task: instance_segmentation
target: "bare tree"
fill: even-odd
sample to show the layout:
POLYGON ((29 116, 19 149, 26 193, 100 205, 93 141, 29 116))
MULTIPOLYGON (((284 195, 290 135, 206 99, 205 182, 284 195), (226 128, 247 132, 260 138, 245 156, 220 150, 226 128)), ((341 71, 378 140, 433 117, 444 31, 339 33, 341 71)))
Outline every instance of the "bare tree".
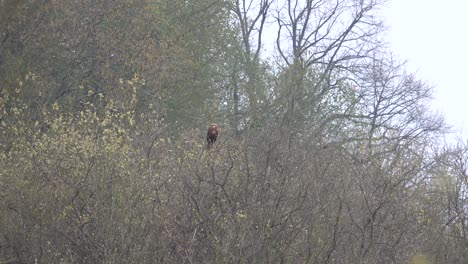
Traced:
POLYGON ((361 102, 356 106, 354 115, 348 115, 347 117, 365 126, 367 133, 367 143, 369 148, 374 145, 387 141, 392 142, 395 146, 400 145, 423 138, 434 133, 442 133, 446 128, 443 118, 436 114, 431 113, 426 104, 430 99, 432 95, 432 88, 420 80, 417 80, 413 74, 408 74, 404 69, 405 63, 398 62, 390 55, 382 54, 379 56, 375 56, 370 59, 367 67, 357 77, 358 88, 357 97, 361 102))
POLYGON ((284 93, 288 103, 284 121, 290 127, 292 120, 304 120, 306 111, 300 109, 306 106, 315 109, 331 90, 339 88, 340 81, 349 78, 349 73, 354 71, 359 64, 359 60, 368 56, 380 44, 377 37, 383 28, 382 23, 375 17, 379 7, 384 1, 325 0, 319 1, 306 0, 308 1, 288 0, 277 10, 276 19, 278 27, 276 43, 278 52, 290 75, 290 82, 286 87, 284 93), (305 97, 305 83, 306 78, 313 79, 312 84, 307 84, 314 92, 314 96, 305 97))
MULTIPOLYGON (((260 91, 258 84, 258 78, 260 63, 260 54, 263 42, 262 41, 266 22, 269 15, 269 11, 273 0, 234 0, 230 7, 233 17, 233 22, 239 30, 241 34, 241 45, 243 53, 242 59, 243 71, 247 79, 246 91, 248 96, 250 116, 255 119, 257 114, 259 98, 258 95, 260 91)), ((236 109, 238 108, 239 100, 239 90, 235 90, 233 95, 236 109)))
POLYGON ((456 146, 448 149, 439 155, 440 165, 440 170, 437 176, 440 187, 439 191, 443 192, 445 208, 444 209, 444 224, 450 236, 454 239, 462 241, 468 241, 468 210, 467 206, 468 202, 468 145, 461 142, 459 142, 456 146))

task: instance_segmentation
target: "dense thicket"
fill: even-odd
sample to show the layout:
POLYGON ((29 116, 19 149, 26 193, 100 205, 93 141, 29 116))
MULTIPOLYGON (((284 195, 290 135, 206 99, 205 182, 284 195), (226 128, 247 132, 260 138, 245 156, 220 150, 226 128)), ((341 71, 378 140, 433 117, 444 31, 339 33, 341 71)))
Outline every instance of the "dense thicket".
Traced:
POLYGON ((384 1, 374 0, 295 0, 98 1, 0 1, 0 263, 466 263, 468 259, 468 146, 462 143, 448 147, 440 146, 440 139, 447 130, 443 119, 429 110, 430 87, 405 70, 405 65, 386 49, 381 37, 383 26, 379 13, 384 1), (213 148, 207 149, 204 137, 208 125, 215 122, 222 126, 220 137, 213 148))

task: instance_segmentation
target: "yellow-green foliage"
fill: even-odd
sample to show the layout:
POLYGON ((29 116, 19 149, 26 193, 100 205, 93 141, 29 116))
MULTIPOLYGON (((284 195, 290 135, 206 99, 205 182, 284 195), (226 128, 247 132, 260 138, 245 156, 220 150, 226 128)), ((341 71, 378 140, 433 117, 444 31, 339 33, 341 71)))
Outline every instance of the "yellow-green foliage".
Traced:
POLYGON ((416 255, 412 257, 409 263, 410 264, 431 264, 432 262, 431 263, 425 255, 416 255))
POLYGON ((145 83, 136 75, 129 82, 121 79, 118 94, 128 94, 116 100, 108 100, 105 110, 98 110, 91 102, 83 101, 83 108, 76 112, 67 112, 57 103, 41 107, 38 120, 30 120, 28 108, 22 101, 22 80, 15 91, 2 93, 2 114, 6 117, 2 125, 2 142, 0 168, 0 188, 2 216, 0 220, 0 232, 18 242, 10 247, 10 256, 21 255, 24 262, 34 262, 38 256, 41 262, 106 262, 113 263, 127 259, 138 262, 148 262, 148 256, 165 258, 179 263, 183 258, 175 253, 180 249, 177 245, 172 252, 172 243, 187 243, 187 237, 181 233, 181 228, 195 236, 207 236, 204 247, 214 250, 217 260, 224 262, 230 248, 235 247, 240 252, 249 247, 256 230, 249 215, 250 211, 243 208, 241 201, 251 186, 247 186, 243 177, 247 168, 244 164, 246 158, 241 142, 219 143, 207 151, 203 138, 192 136, 197 132, 191 131, 186 132, 188 139, 172 140, 162 134, 158 122, 138 117, 135 109, 138 102, 135 95, 139 86, 145 83), (162 250, 166 251, 164 255, 156 254, 162 250))
MULTIPOLYGON (((319 148, 304 141, 300 146, 284 146, 281 139, 267 133, 243 138, 232 138, 223 133, 215 144, 208 149, 202 133, 195 129, 182 131, 179 138, 173 137, 161 121, 146 116, 158 116, 156 105, 145 112, 138 112, 138 91, 146 82, 137 75, 130 80, 121 79, 113 90, 114 94, 101 94, 89 87, 81 87, 93 100, 83 99, 80 108, 71 111, 58 102, 34 108, 24 102, 24 86, 34 86, 40 78, 32 73, 17 81, 15 89, 1 91, 0 96, 0 258, 22 263, 69 263, 327 263, 336 263, 343 256, 351 263, 393 262, 398 263, 429 264, 446 256, 421 255, 413 256, 414 252, 430 252, 419 239, 425 235, 420 231, 436 228, 441 222, 433 208, 425 206, 424 199, 432 198, 420 188, 413 192, 403 181, 412 174, 403 168, 421 167, 421 161, 412 157, 399 158, 388 155, 383 159, 373 158, 364 164, 350 159, 349 154, 340 147, 319 148), (411 201, 419 192, 426 198, 411 201), (392 168, 384 168, 387 161, 392 161, 392 168)), ((449 186, 440 182, 441 190, 450 190, 449 186)))
MULTIPOLYGON (((2 148, 0 164, 0 186, 2 215, 0 219, 1 233, 14 237, 20 232, 25 240, 24 244, 12 249, 16 252, 29 251, 30 258, 44 251, 48 252, 49 260, 64 258, 73 261, 85 257, 97 262, 103 252, 90 247, 93 245, 116 244, 115 248, 128 239, 122 227, 129 228, 136 223, 139 228, 143 228, 131 219, 141 216, 141 210, 152 202, 147 196, 152 193, 145 187, 152 181, 142 169, 145 160, 140 158, 134 141, 137 137, 135 116, 136 94, 136 84, 145 83, 136 76, 127 85, 116 89, 130 89, 128 100, 123 99, 115 104, 111 101, 104 111, 98 112, 91 103, 85 101, 83 109, 76 113, 65 112, 56 103, 41 108, 41 120, 34 121, 28 120, 27 106, 21 102, 23 81, 18 80, 18 88, 11 93, 3 91, 1 95, 1 110, 4 117, 1 126, 2 148)), ((140 235, 137 231, 128 235, 140 235)), ((158 143, 152 148, 157 151, 158 143)), ((31 78, 27 75, 26 80, 31 78)))

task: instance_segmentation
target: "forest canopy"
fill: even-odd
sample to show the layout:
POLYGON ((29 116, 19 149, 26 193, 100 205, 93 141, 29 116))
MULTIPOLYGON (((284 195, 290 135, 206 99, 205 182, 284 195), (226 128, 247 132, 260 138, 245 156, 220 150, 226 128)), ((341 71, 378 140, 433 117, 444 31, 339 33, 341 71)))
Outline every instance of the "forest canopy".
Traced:
POLYGON ((442 117, 429 109, 433 88, 406 69, 405 62, 389 49, 383 37, 386 27, 381 11, 387 0, 241 0, 23 1, 0 1, 0 263, 445 263, 462 264, 468 262, 468 143, 444 146, 442 138, 450 129, 442 117), (207 149, 206 130, 214 122, 221 128, 216 143, 207 149))

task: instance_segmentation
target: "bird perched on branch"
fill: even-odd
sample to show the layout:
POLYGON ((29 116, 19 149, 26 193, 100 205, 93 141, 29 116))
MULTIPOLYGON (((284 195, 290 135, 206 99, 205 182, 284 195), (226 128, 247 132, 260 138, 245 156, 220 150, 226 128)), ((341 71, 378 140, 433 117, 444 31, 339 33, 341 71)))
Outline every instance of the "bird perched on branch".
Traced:
POLYGON ((220 128, 217 124, 213 123, 208 129, 207 134, 207 138, 206 136, 207 142, 207 148, 209 149, 215 142, 218 136, 220 128))

